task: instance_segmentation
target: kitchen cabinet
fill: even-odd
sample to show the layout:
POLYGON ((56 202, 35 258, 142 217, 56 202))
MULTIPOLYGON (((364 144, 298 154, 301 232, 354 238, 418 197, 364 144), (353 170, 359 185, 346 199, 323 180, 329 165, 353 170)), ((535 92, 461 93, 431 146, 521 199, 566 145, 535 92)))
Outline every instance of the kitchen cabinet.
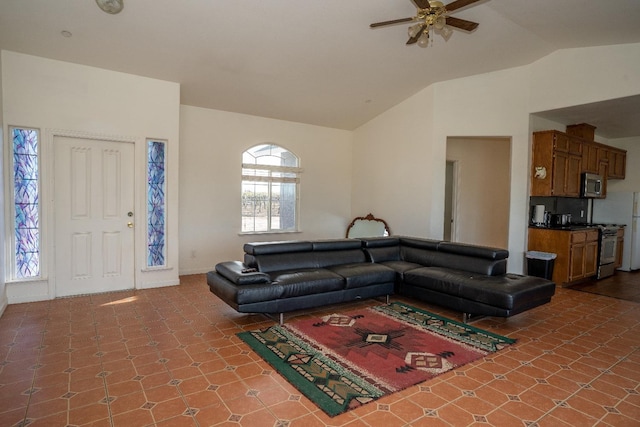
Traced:
POLYGON ((616 250, 615 267, 617 269, 621 267, 622 267, 622 262, 624 243, 624 235, 625 229, 623 228, 619 228, 617 232, 616 250))
MULTIPOLYGON (((583 150, 582 161, 583 171, 586 172, 595 174, 599 173, 599 164, 601 159, 601 155, 600 153, 601 149, 597 143, 585 141, 583 144, 583 150)), ((608 156, 607 159, 608 162, 608 156)))
POLYGON ((532 179, 531 196, 553 196, 580 197, 580 177, 582 170, 582 142, 578 139, 558 131, 543 131, 534 133, 533 146, 532 179))
POLYGON ((609 164, 608 159, 604 158, 599 161, 597 174, 603 177, 602 186, 601 191, 602 197, 606 197, 607 192, 607 188, 609 164))
POLYGON ((567 285, 596 275, 598 258, 598 239, 599 233, 597 229, 590 229, 564 230, 540 228, 529 228, 528 250, 556 253, 557 257, 554 263, 553 280, 557 285, 567 285))
POLYGON ((580 197, 581 174, 586 172, 598 174, 604 177, 603 192, 606 197, 606 179, 624 179, 626 174, 626 151, 621 149, 585 139, 581 137, 554 130, 534 132, 533 141, 531 196, 549 196, 580 197))
POLYGON ((609 164, 608 178, 617 179, 624 179, 626 175, 626 151, 612 147, 608 147, 607 156, 609 164))

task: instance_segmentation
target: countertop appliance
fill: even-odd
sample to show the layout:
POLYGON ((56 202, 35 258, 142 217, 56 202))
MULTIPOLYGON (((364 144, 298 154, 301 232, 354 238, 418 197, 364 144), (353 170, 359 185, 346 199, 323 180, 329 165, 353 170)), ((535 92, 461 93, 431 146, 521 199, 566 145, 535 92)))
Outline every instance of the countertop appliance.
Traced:
POLYGON ((640 269, 640 230, 639 226, 640 214, 639 206, 640 200, 640 192, 608 192, 606 199, 593 200, 593 214, 592 218, 593 222, 626 224, 624 239, 623 253, 621 270, 628 271, 640 269))

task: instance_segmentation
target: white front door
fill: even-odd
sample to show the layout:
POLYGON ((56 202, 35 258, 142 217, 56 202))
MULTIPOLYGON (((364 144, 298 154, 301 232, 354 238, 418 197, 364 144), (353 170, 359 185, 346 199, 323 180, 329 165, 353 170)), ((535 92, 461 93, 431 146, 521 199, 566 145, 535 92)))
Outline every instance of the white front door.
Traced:
POLYGON ((65 296, 121 290, 134 288, 134 144, 129 143, 66 137, 54 137, 54 165, 55 247, 55 296, 65 296))

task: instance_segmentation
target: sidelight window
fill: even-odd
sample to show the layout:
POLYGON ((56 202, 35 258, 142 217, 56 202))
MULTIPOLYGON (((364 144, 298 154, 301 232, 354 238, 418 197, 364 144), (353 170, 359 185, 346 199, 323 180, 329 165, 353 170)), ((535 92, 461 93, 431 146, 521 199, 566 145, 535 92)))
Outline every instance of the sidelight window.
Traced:
POLYGON ((147 267, 160 267, 166 265, 166 176, 165 172, 166 148, 166 143, 162 141, 148 140, 147 143, 147 267))
POLYGON ((12 167, 13 177, 11 185, 13 196, 12 212, 13 220, 13 237, 12 241, 13 257, 13 278, 18 279, 38 278, 41 273, 40 257, 41 253, 40 204, 39 163, 39 132, 35 129, 9 127, 12 140, 12 167))

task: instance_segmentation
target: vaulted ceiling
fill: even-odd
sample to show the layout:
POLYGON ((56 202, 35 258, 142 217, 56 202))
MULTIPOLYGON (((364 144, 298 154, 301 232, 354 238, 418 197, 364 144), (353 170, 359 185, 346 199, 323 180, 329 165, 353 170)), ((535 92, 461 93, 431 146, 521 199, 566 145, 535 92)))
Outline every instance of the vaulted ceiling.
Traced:
MULTIPOLYGON (((408 24, 371 29, 369 23, 413 16, 416 8, 410 0, 264 0, 125 0, 124 10, 115 16, 102 12, 92 0, 1 0, 0 5, 0 49, 8 50, 181 83, 181 103, 191 105, 350 130, 354 129, 420 90, 436 82, 528 64, 558 49, 567 48, 640 42, 640 0, 593 1, 587 0, 482 0, 472 6, 457 10, 453 16, 481 23, 472 34, 457 30, 448 41, 435 34, 430 47, 406 46, 408 24)), ((640 100, 634 97, 623 104, 623 114, 639 110, 640 100)), ((613 130, 610 137, 621 137, 640 130, 613 130)), ((604 118, 593 117, 600 131, 608 126, 604 118)), ((558 117, 570 116, 571 112, 561 111, 558 117)))

